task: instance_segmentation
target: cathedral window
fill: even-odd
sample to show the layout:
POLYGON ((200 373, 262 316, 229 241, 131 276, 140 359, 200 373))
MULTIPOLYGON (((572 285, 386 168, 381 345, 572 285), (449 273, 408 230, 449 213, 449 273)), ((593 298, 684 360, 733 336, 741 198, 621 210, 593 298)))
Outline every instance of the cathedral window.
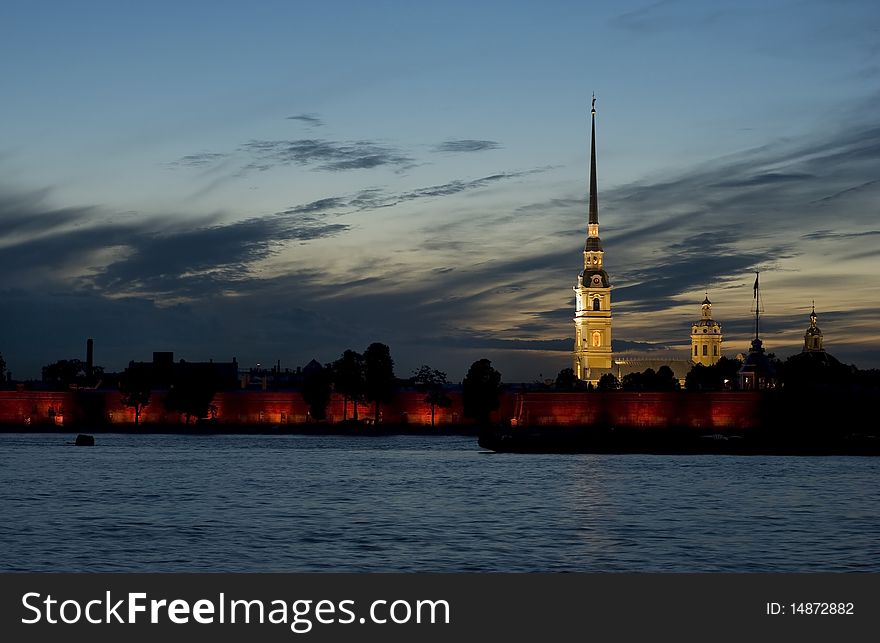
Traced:
POLYGON ((697 356, 698 354, 698 349, 697 345, 694 345, 694 355, 697 356))
POLYGON ((593 298, 593 311, 599 311, 600 309, 600 300, 599 298, 595 298, 594 300, 593 298))
POLYGON ((600 347, 601 345, 601 332, 599 331, 595 331, 592 336, 592 345, 595 347, 600 347))
POLYGON ((713 354, 714 356, 718 356, 718 347, 716 344, 713 348, 713 354))
POLYGON ((704 344, 702 348, 702 352, 703 356, 707 356, 708 354, 708 346, 704 344))

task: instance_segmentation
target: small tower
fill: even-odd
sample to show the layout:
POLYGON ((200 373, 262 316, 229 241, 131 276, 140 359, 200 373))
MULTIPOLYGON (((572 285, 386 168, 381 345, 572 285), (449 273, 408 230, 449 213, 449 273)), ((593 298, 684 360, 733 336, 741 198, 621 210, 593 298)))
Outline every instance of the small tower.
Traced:
POLYGON ((611 338, 611 287, 608 275, 604 268, 604 253, 599 236, 595 131, 596 112, 594 95, 592 100, 591 119, 591 160, 587 238, 583 254, 584 269, 577 279, 577 285, 573 288, 576 295, 575 336, 573 351, 573 369, 578 379, 596 382, 604 372, 610 372, 612 364, 611 338))
POLYGON ((712 305, 707 295, 701 306, 701 319, 696 323, 692 325, 691 340, 692 345, 691 352, 691 358, 694 363, 709 366, 714 364, 720 359, 722 339, 721 325, 716 321, 712 319, 712 305))
POLYGON ((804 346, 801 352, 824 352, 824 337, 822 332, 817 325, 817 316, 815 312, 815 306, 813 302, 812 311, 809 317, 810 325, 806 331, 804 337, 804 346))

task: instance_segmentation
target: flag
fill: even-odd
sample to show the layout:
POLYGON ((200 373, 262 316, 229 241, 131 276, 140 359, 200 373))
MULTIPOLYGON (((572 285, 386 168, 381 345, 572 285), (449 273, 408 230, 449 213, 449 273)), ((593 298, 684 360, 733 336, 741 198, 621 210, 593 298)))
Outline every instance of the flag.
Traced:
POLYGON ((758 281, 758 274, 756 271, 756 278, 754 284, 753 291, 754 289, 754 298, 757 299, 758 293, 759 282, 758 281))

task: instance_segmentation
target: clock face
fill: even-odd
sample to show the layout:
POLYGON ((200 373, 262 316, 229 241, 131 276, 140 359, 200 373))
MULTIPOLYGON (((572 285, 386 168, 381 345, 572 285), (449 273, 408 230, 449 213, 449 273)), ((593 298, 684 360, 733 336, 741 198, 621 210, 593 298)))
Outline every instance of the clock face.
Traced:
POLYGON ((593 278, 593 283, 595 284, 599 284, 600 278, 597 276, 593 278))

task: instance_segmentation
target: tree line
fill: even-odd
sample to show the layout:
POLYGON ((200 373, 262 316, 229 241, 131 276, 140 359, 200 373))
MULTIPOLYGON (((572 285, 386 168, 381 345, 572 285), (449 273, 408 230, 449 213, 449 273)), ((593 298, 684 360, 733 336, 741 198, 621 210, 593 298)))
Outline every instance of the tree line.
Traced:
MULTIPOLYGON (((299 389, 313 421, 324 423, 333 391, 343 397, 343 422, 360 423, 360 406, 371 405, 369 422, 380 424, 382 407, 390 402, 398 388, 412 387, 424 394, 423 401, 431 407, 431 426, 435 424, 436 409, 450 408, 452 402, 446 392, 450 384, 446 373, 426 365, 419 366, 408 378, 397 378, 390 348, 383 343, 373 342, 362 353, 349 349, 334 361, 323 365, 314 360, 303 368, 299 389)), ((770 353, 768 358, 779 388, 790 390, 880 390, 880 370, 860 370, 823 353, 821 358, 805 353, 796 353, 783 362, 770 353)), ((175 364, 163 403, 166 411, 181 413, 187 422, 215 419, 217 410, 212 401, 221 384, 211 363, 181 363, 175 364)), ((681 388, 672 370, 666 365, 655 370, 629 373, 619 379, 610 373, 603 374, 595 387, 578 379, 571 368, 561 369, 552 387, 559 391, 674 391, 681 388)), ((502 388, 501 376, 488 359, 479 359, 471 365, 462 383, 463 415, 480 423, 488 423, 492 412, 499 408, 502 388)), ((152 392, 156 386, 152 363, 131 363, 117 378, 122 404, 134 410, 135 424, 139 424, 142 410, 150 404, 152 392)), ((723 357, 712 366, 694 365, 686 376, 684 388, 689 391, 735 390, 738 385, 739 360, 723 357)), ((60 389, 95 386, 103 376, 103 368, 95 365, 88 374, 85 363, 77 359, 55 361, 42 369, 44 383, 60 389)), ((0 354, 0 377, 9 381, 5 360, 0 354)))
MULTIPOLYGON (((446 392, 450 384, 446 373, 427 365, 420 366, 407 379, 399 379, 394 372, 394 365, 389 346, 375 341, 361 353, 348 349, 336 360, 323 365, 313 360, 302 369, 301 395, 308 407, 309 417, 316 422, 326 422, 329 403, 334 391, 343 397, 343 423, 360 423, 359 407, 364 404, 372 405, 371 423, 380 424, 382 406, 391 402, 398 389, 409 385, 424 394, 423 401, 431 407, 431 426, 435 425, 436 409, 450 408, 452 401, 446 392)), ((186 423, 214 418, 217 412, 211 401, 218 389, 216 375, 210 364, 181 362, 175 368, 164 402, 166 411, 184 414, 186 423)), ((488 423, 491 413, 499 407, 502 387, 501 375, 486 358, 472 364, 462 383, 464 415, 480 423, 488 423)), ((139 423, 143 408, 150 404, 154 381, 151 363, 132 363, 119 375, 118 384, 123 405, 134 410, 135 424, 139 423)))

